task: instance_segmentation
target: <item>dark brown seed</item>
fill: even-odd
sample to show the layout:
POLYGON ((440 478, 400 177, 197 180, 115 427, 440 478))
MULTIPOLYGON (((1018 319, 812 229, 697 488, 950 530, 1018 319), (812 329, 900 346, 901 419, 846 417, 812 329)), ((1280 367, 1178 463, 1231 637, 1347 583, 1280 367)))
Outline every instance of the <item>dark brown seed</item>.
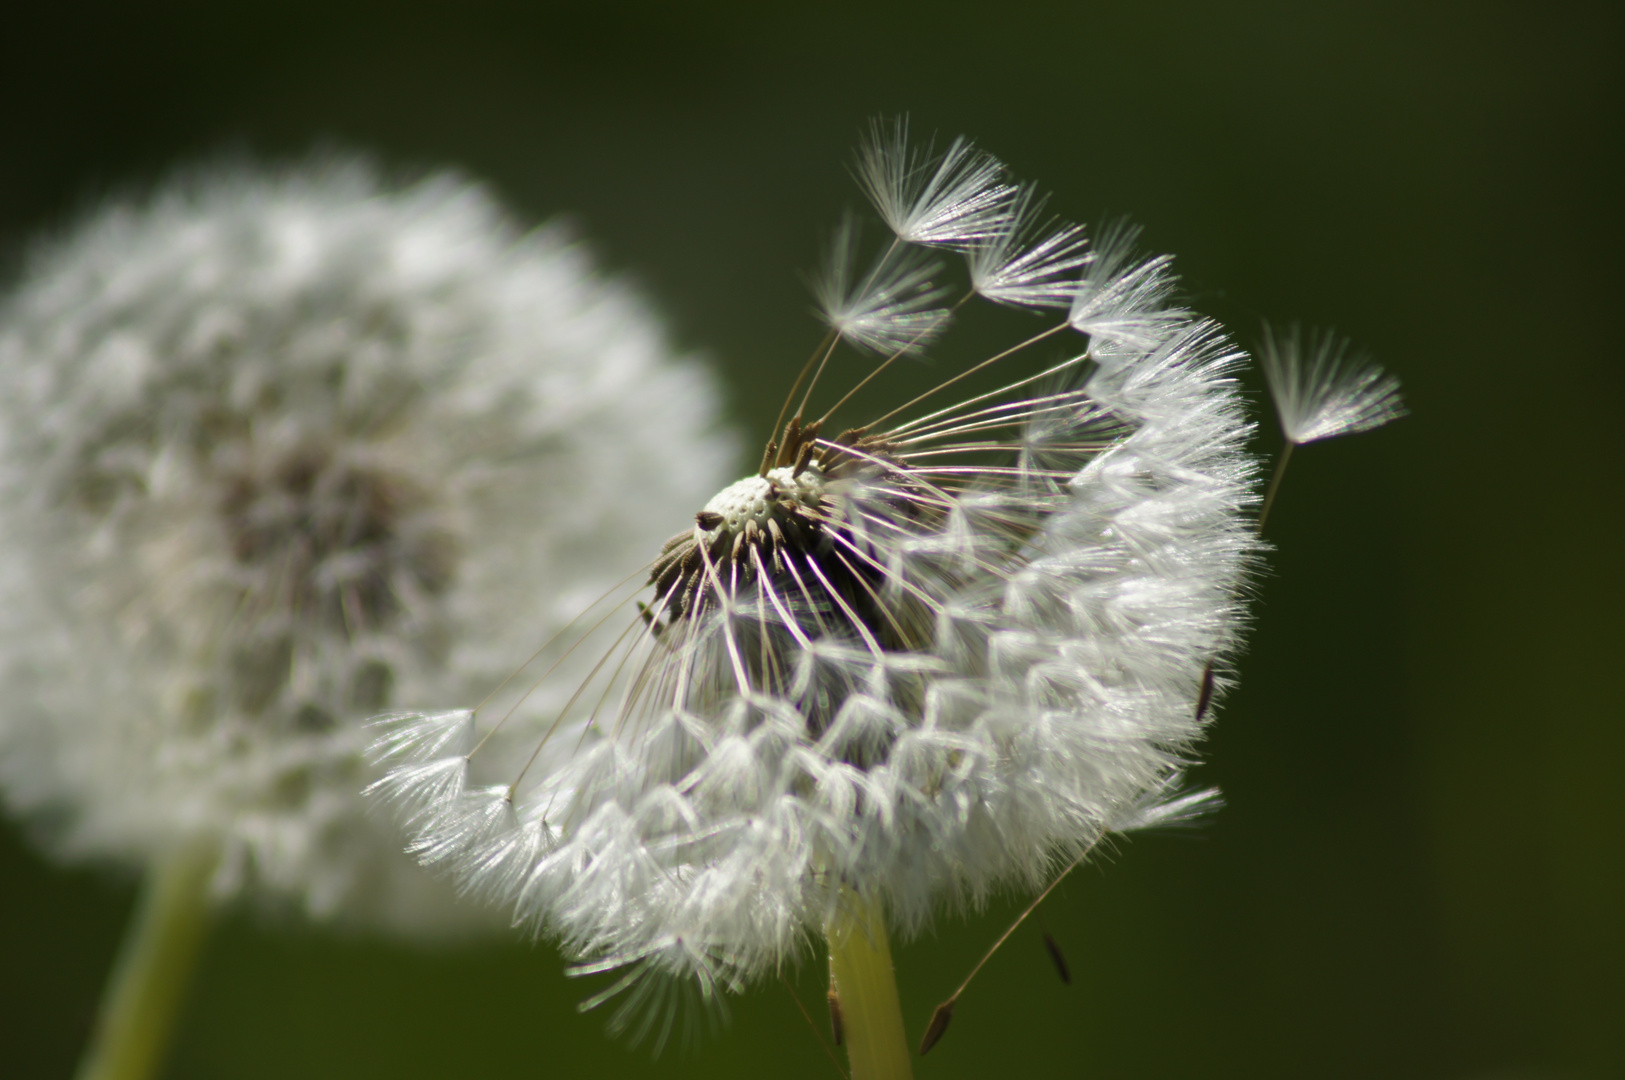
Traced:
POLYGON ((1043 940, 1062 982, 1069 986, 1071 981, 1069 968, 1059 945, 1049 933, 1045 932, 1043 936, 1043 940))
POLYGON ((956 999, 949 999, 937 1007, 922 1039, 919 1053, 922 1057, 938 1042, 945 1033, 952 1018, 956 999))
POLYGON ((784 430, 782 444, 776 457, 775 464, 781 466, 789 464, 795 455, 800 444, 801 436, 801 424, 798 417, 791 417, 784 430))
POLYGON ((1211 702, 1214 690, 1214 676, 1213 665, 1210 660, 1204 670, 1196 709, 1195 718, 1198 722, 1202 720, 1211 702))
POLYGON ((814 440, 803 443, 797 455, 792 475, 797 478, 805 471, 813 456, 816 446, 814 440))
POLYGON ((655 596, 663 598, 684 574, 686 565, 695 550, 691 543, 687 548, 680 548, 663 555, 651 570, 649 581, 655 588, 655 596))
POLYGON ((844 1026, 843 1015, 837 991, 832 985, 827 995, 833 1044, 837 1046, 843 1045, 844 1039, 844 1026))
POLYGON ((848 428, 836 437, 833 441, 843 446, 852 446, 862 441, 868 433, 867 426, 848 428))

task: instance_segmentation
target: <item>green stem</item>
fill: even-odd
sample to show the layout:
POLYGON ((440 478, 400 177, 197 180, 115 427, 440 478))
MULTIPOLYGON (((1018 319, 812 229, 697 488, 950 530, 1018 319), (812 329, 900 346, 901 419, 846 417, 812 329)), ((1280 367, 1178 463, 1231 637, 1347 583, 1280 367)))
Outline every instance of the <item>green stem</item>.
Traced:
POLYGON ((181 851, 155 864, 149 871, 133 919, 104 992, 94 1031, 75 1080, 150 1080, 161 1066, 178 1010, 182 1002, 209 923, 208 886, 217 862, 214 849, 198 847, 181 851))
POLYGON ((912 1074, 910 1054, 906 1043, 882 906, 843 888, 837 912, 825 926, 832 969, 853 1080, 910 1080, 912 1074))

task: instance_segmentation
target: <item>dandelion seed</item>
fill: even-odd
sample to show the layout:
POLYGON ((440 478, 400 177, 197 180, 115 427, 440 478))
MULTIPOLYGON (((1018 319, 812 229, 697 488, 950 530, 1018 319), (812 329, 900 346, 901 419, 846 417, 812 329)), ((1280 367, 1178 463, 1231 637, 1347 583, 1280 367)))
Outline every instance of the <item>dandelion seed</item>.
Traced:
POLYGON ((1328 331, 1312 331, 1306 345, 1301 329, 1295 325, 1282 337, 1265 325, 1260 358, 1286 442, 1276 464, 1259 517, 1259 529, 1261 533, 1281 487, 1294 448, 1305 443, 1371 430, 1406 414, 1397 378, 1354 350, 1350 342, 1328 331))
POLYGON ((1063 984, 1070 985, 1071 981, 1070 969, 1063 951, 1058 943, 1049 932, 1045 931, 1043 935, 1043 942, 1058 976, 1063 984))
MULTIPOLYGON (((626 968, 625 993, 649 979, 677 976, 706 989, 741 985, 776 969, 811 936, 827 940, 853 1077, 906 1074, 909 1064, 890 974, 887 932, 913 933, 945 904, 980 901, 1001 883, 1037 890, 1111 831, 1172 821, 1199 809, 1173 787, 1203 731, 1196 707, 1209 666, 1233 656, 1244 621, 1240 594, 1259 549, 1251 523, 1257 469, 1244 447, 1251 430, 1233 376, 1243 357, 1214 323, 1168 306, 1167 260, 1131 261, 1132 233, 1110 232, 1080 281, 1050 288, 1085 261, 1067 229, 1013 257, 1034 203, 1012 216, 1001 193, 998 216, 957 235, 997 250, 981 256, 985 284, 1003 267, 1029 304, 1068 297, 1068 317, 894 409, 847 392, 834 408, 856 416, 845 428, 796 404, 758 470, 704 502, 617 599, 618 619, 585 630, 605 658, 562 710, 512 715, 542 749, 521 782, 494 774, 478 753, 450 758, 429 735, 396 773, 404 787, 433 786, 409 771, 446 760, 475 782, 511 784, 513 824, 470 843, 455 864, 468 887, 504 897, 517 915, 596 971, 626 968), (1004 388, 956 400, 947 392, 970 372, 1006 370, 1004 388), (521 841, 527 864, 505 863, 499 888, 481 867, 521 841)), ((859 175, 887 216, 907 220, 926 197, 899 177, 962 175, 968 150, 924 173, 896 127, 872 131, 859 175)), ((467 794, 430 798, 414 829, 419 845, 457 834, 478 806, 467 794)), ((992 192, 991 171, 965 189, 992 192)), ((790 402, 812 396, 798 381, 790 402)))
POLYGON ((1091 353, 1102 363, 1130 362, 1137 354, 1152 349, 1191 318, 1186 311, 1166 306, 1176 282, 1170 271, 1171 256, 1159 255, 1134 262, 1134 251, 1141 229, 1118 220, 1102 231, 1083 279, 1077 284, 1069 314, 1069 325, 1097 342, 1091 353))
POLYGON ((993 236, 968 250, 967 259, 972 287, 985 298, 1008 306, 1067 307, 1074 303, 1079 287, 1074 273, 1092 259, 1081 227, 1041 223, 1044 201, 1031 186, 1019 187, 1009 218, 993 236))
POLYGON ((876 119, 860 145, 855 173, 858 182, 884 222, 901 242, 961 249, 995 239, 1007 228, 1015 189, 1002 181, 1005 167, 996 159, 979 151, 963 138, 954 139, 945 153, 937 158, 928 146, 923 151, 909 144, 907 118, 902 116, 889 124, 876 119))
POLYGON ((856 222, 849 220, 835 234, 823 274, 814 281, 814 290, 822 319, 845 340, 860 348, 882 354, 922 349, 948 326, 949 311, 935 306, 947 293, 932 280, 942 268, 918 249, 887 250, 861 279, 856 275, 858 231, 856 222))
POLYGON ((1259 355, 1286 439, 1297 445, 1370 430, 1406 414, 1397 379, 1356 351, 1348 340, 1327 331, 1310 331, 1306 339, 1301 327, 1293 326, 1283 336, 1266 325, 1259 355))

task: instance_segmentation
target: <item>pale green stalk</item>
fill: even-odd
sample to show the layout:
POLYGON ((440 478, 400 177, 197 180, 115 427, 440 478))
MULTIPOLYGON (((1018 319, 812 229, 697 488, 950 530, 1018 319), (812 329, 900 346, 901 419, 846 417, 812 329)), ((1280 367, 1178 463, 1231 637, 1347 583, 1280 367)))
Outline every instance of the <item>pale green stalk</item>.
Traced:
POLYGON ((848 889, 843 889, 838 909, 825 927, 845 1043, 851 1068, 851 1080, 909 1080, 913 1076, 910 1052, 906 1042, 882 906, 876 901, 865 899, 848 889))
POLYGON ((208 887, 218 859, 212 847, 197 846, 176 853, 156 863, 149 871, 137 907, 104 993, 92 1037, 76 1075, 76 1080, 150 1080, 162 1065, 171 1034, 209 924, 208 887))

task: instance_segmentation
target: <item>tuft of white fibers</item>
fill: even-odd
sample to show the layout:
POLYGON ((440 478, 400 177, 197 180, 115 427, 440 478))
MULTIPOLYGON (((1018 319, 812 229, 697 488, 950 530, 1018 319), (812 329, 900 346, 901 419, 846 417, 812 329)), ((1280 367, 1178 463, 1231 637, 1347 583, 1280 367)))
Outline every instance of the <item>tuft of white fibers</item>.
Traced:
POLYGON ((1111 350, 1124 349, 1126 358, 1154 347, 1172 331, 1189 320, 1189 312, 1168 305, 1177 282, 1171 272, 1172 255, 1159 255, 1137 260, 1135 252, 1141 229, 1120 219, 1108 224, 1101 234, 1081 282, 1073 295, 1068 317, 1071 327, 1111 350))
MULTIPOLYGON (((1040 307, 1065 297, 1053 324, 894 410, 848 392, 821 417, 802 408, 839 341, 827 338, 802 372, 759 470, 696 505, 621 594, 582 619, 581 648, 602 659, 556 710, 477 709, 471 740, 525 726, 538 750, 532 766, 505 774, 476 747, 437 748, 452 719, 395 718, 386 729, 395 769, 377 792, 407 801, 417 848, 582 960, 584 972, 627 967, 622 990, 660 974, 693 977, 704 997, 766 974, 796 955, 852 894, 883 909, 895 930, 914 933, 944 907, 978 903, 1000 885, 1034 889, 1111 832, 1178 822, 1212 805, 1212 792, 1183 796, 1176 786, 1212 714, 1202 710, 1215 669, 1222 689, 1246 621, 1241 597, 1261 547, 1253 529, 1257 468, 1245 445, 1252 431, 1233 375, 1245 358, 1215 323, 1167 305, 1167 259, 1133 262, 1123 233, 1085 265, 1073 231, 1062 229, 1006 297, 1040 307), (1003 389, 956 399, 950 388, 982 368, 1007 372, 1003 389), (1087 269, 1061 289, 1056 275, 1087 269), (855 426, 834 427, 836 409, 855 426)), ((978 161, 957 142, 941 160, 923 159, 883 127, 865 147, 866 177, 958 177, 978 161)), ((1002 245, 1037 203, 1000 197, 1001 220, 978 219, 975 239, 1002 245)), ((919 343, 898 330, 882 368, 919 343)), ((1006 246, 983 266, 1012 266, 1006 246)))
MULTIPOLYGON (((455 926, 470 910, 402 854, 394 827, 367 815, 364 720, 385 708, 417 708, 482 692, 515 664, 514 642, 545 638, 615 580, 721 480, 734 446, 715 429, 716 389, 699 365, 674 354, 650 308, 626 284, 603 276, 567 228, 521 229, 478 184, 444 173, 404 186, 385 184, 363 160, 338 158, 280 171, 209 169, 167 183, 145 199, 112 203, 34 253, 0 311, 0 588, 0 788, 11 808, 30 816, 55 855, 141 865, 199 841, 220 851, 213 893, 295 905, 314 917, 412 931, 455 926)), ((456 735, 431 722, 405 737, 412 745, 446 749, 456 735)))
POLYGON ((849 219, 833 234, 823 272, 812 281, 820 317, 840 338, 861 349, 877 353, 920 350, 947 327, 950 312, 936 305, 947 293, 932 281, 942 268, 917 248, 888 248, 861 277, 857 271, 859 255, 859 228, 855 220, 849 219))
POLYGON ((1073 272, 1089 263, 1091 256, 1081 227, 1042 221, 1045 200, 1030 185, 1018 188, 1009 216, 993 236, 969 249, 966 255, 971 283, 978 294, 994 302, 1011 306, 1048 307, 1071 307, 1080 289, 1073 272))
POLYGON ((980 151, 963 138, 954 138, 945 154, 934 156, 929 146, 922 150, 909 145, 907 117, 898 117, 891 124, 876 119, 858 149, 855 178, 887 226, 904 243, 961 249, 995 239, 1005 227, 1017 191, 1004 181, 1005 167, 996 159, 980 151))
POLYGON ((1282 335, 1265 326, 1259 357, 1285 437, 1295 445, 1371 430, 1406 414, 1398 380, 1352 347, 1348 340, 1328 331, 1305 332, 1295 324, 1282 335))

